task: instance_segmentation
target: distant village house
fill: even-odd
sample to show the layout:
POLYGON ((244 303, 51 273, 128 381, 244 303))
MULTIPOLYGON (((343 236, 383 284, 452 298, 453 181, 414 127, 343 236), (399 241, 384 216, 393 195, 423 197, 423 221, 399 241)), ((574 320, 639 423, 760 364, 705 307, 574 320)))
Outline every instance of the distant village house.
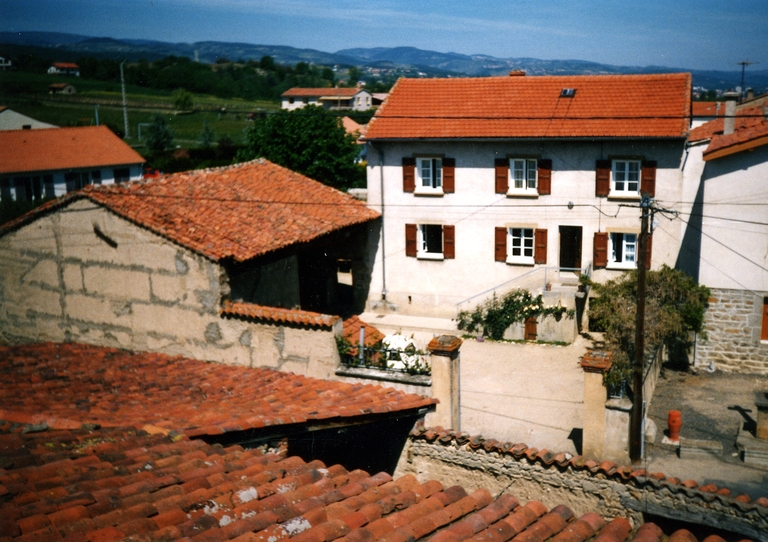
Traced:
POLYGON ((333 110, 345 109, 356 110, 367 110, 374 106, 372 94, 361 88, 300 88, 296 87, 288 90, 282 94, 282 109, 291 110, 299 109, 309 105, 314 105, 333 110))
POLYGON ((76 88, 72 85, 68 83, 55 83, 50 85, 49 86, 49 94, 58 94, 71 95, 76 94, 76 88))
POLYGON ((54 62, 47 71, 48 74, 55 75, 70 75, 80 77, 80 68, 77 64, 69 62, 54 62))

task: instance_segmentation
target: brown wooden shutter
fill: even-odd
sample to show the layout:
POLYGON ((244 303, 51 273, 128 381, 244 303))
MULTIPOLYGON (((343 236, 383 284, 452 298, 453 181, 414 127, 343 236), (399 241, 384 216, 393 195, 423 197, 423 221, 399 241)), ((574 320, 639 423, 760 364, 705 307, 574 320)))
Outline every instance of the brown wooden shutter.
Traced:
POLYGON ((405 229, 406 245, 405 252, 407 257, 417 257, 417 226, 414 224, 406 224, 405 229))
POLYGON ((610 192, 611 160, 596 160, 596 196, 608 196, 610 192))
POLYGON ((533 341, 537 340, 537 322, 536 317, 529 317, 525 319, 524 330, 524 336, 525 340, 529 340, 533 341))
POLYGON ((593 243, 593 265, 595 268, 602 267, 606 267, 608 262, 608 233, 602 232, 598 232, 594 234, 593 243))
POLYGON ((455 227, 452 225, 443 225, 443 259, 455 259, 455 227))
POLYGON ((646 269, 650 269, 652 261, 652 242, 653 236, 649 234, 646 238, 646 252, 645 257, 646 255, 645 261, 646 269))
POLYGON ((547 264, 547 229, 534 229, 534 264, 547 264))
POLYGON ((415 166, 416 160, 412 157, 402 157, 403 183, 403 192, 415 192, 415 166))
POLYGON ((442 158, 443 193, 455 193, 455 158, 442 158))
POLYGON ((506 194, 508 190, 509 166, 509 160, 500 158, 501 159, 495 159, 495 192, 499 194, 506 194))
POLYGON ((538 159, 538 195, 551 195, 551 185, 552 163, 552 159, 538 159))
POLYGON ((503 227, 495 227, 495 261, 500 261, 505 262, 507 258, 507 228, 503 227))
POLYGON ((640 190, 641 194, 646 193, 651 197, 655 197, 656 172, 657 166, 657 161, 643 161, 642 164, 641 181, 640 190))
POLYGON ((761 335, 761 340, 768 340, 768 297, 764 297, 763 302, 762 320, 761 335))

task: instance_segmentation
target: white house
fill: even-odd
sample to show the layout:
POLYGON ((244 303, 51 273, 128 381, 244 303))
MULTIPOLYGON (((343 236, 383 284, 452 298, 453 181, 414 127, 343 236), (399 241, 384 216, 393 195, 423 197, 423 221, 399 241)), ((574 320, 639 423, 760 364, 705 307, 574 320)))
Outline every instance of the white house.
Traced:
POLYGON ((4 71, 11 68, 12 66, 12 61, 3 57, 0 57, 0 68, 4 71))
POLYGON ((303 108, 307 105, 314 105, 323 107, 327 109, 338 109, 367 110, 373 106, 373 99, 371 94, 362 88, 300 88, 296 87, 288 90, 281 95, 282 101, 282 109, 291 110, 303 108))
POLYGON ((742 108, 734 119, 735 101, 731 101, 725 118, 711 121, 691 131, 685 170, 686 185, 683 200, 693 202, 690 214, 683 217, 683 240, 678 265, 711 290, 705 328, 708 338, 698 337, 695 352, 695 365, 719 369, 768 374, 768 219, 768 119, 768 107, 742 108))
POLYGON ((80 69, 78 65, 74 63, 68 62, 55 62, 48 68, 47 73, 53 75, 71 75, 79 77, 80 75, 80 69))
POLYGON ((57 126, 42 122, 12 110, 5 106, 0 106, 0 131, 9 130, 35 129, 46 128, 55 128, 57 126))
POLYGON ((106 126, 55 128, 33 130, 16 130, 0 131, 0 199, 26 200, 60 196, 89 184, 107 184, 141 179, 144 158, 125 143, 106 126))
MULTIPOLYGON (((637 266, 641 192, 646 192, 667 207, 680 207, 683 179, 681 170, 690 118, 691 74, 584 76, 526 76, 515 71, 508 77, 445 79, 400 79, 369 125, 365 139, 368 143, 368 204, 383 215, 383 229, 369 296, 369 308, 395 310, 408 314, 453 317, 458 310, 469 309, 496 291, 500 293, 513 288, 569 293, 572 304, 578 273, 590 273, 597 280, 607 280, 637 266)), ((681 233, 680 223, 661 220, 653 233, 648 262, 654 270, 663 264, 674 265, 679 250, 681 233)))

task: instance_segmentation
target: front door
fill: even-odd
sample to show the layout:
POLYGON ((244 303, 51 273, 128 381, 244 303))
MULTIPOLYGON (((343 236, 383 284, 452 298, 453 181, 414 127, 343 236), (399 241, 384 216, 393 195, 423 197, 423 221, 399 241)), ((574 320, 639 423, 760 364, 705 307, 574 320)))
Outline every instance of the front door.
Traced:
POLYGON ((561 270, 568 271, 575 271, 581 269, 582 234, 582 227, 578 226, 559 226, 560 242, 560 250, 559 263, 561 270))

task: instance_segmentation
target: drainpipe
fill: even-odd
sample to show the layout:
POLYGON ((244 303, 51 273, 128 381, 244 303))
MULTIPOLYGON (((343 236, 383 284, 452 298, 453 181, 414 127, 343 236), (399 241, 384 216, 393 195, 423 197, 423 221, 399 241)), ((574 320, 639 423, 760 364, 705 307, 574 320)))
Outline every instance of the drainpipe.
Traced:
POLYGON ((385 262, 386 258, 385 241, 385 222, 384 217, 385 213, 384 196, 384 179, 383 175, 384 157, 384 153, 383 148, 378 148, 371 142, 369 142, 370 146, 377 151, 379 157, 380 179, 381 214, 381 246, 382 278, 382 285, 381 300, 386 302, 386 296, 387 292, 386 287, 386 267, 385 262))

